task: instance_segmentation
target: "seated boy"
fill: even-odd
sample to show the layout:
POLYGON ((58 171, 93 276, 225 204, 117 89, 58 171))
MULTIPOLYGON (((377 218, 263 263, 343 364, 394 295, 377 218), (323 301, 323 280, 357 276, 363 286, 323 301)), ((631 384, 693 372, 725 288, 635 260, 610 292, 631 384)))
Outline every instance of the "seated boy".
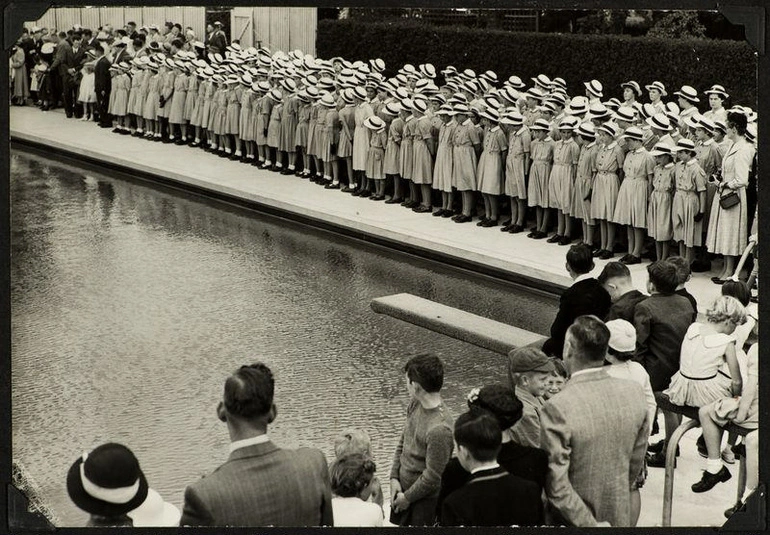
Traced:
POLYGON ((693 316, 692 321, 695 322, 697 318, 698 310, 697 301, 695 297, 685 288, 685 284, 691 279, 691 268, 686 259, 680 256, 672 256, 666 259, 666 261, 676 266, 679 284, 677 286, 675 293, 688 299, 692 306, 693 310, 693 316))
POLYGON ((510 384, 516 396, 523 404, 523 414, 520 420, 512 427, 506 431, 512 441, 521 445, 540 448, 540 411, 544 402, 543 396, 546 390, 550 376, 555 369, 553 361, 541 350, 531 347, 521 347, 510 352, 508 358, 508 368, 510 384))

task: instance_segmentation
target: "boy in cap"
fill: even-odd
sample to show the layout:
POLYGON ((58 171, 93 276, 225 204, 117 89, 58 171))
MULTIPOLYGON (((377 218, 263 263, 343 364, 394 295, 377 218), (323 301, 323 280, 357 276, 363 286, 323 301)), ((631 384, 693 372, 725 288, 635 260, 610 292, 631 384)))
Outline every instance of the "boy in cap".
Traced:
POLYGON ((512 441, 521 445, 540 448, 540 411, 544 402, 543 395, 547 387, 550 375, 554 370, 554 365, 552 361, 542 350, 531 347, 523 347, 511 351, 508 356, 508 371, 509 379, 515 395, 523 404, 523 411, 521 419, 510 428, 505 431, 512 441))

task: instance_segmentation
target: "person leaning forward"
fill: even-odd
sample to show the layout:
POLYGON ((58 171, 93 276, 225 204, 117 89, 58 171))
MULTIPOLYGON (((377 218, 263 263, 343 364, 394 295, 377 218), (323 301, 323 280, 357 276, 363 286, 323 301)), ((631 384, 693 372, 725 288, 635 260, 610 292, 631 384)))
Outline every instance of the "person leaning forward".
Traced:
POLYGON ((217 407, 217 417, 227 425, 231 441, 229 459, 211 474, 187 487, 184 498, 184 507, 180 526, 333 526, 331 489, 327 463, 324 454, 317 449, 301 448, 294 450, 278 448, 267 435, 268 426, 276 418, 276 407, 273 402, 274 380, 271 370, 262 363, 243 366, 225 381, 224 397, 217 407))

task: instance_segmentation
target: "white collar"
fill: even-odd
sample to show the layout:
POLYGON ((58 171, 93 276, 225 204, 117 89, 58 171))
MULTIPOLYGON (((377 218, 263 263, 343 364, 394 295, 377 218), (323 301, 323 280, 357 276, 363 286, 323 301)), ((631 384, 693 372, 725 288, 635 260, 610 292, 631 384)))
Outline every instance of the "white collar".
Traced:
POLYGON ((517 136, 521 134, 525 131, 526 127, 527 126, 523 125, 516 131, 515 135, 517 135, 517 136))
POLYGON ((498 126, 500 125, 496 126, 490 129, 490 132, 495 132, 499 130, 500 130, 500 126, 498 126))
POLYGON ((688 161, 687 161, 685 165, 687 166, 691 166, 696 164, 697 162, 698 161, 694 158, 693 158, 688 161))
POLYGON ((454 120, 454 116, 449 122, 445 123, 445 126, 452 126, 457 125, 457 123, 455 119, 454 120))
POLYGON ((593 278, 592 274, 590 272, 588 273, 582 274, 577 277, 573 280, 573 285, 574 285, 582 281, 593 278))
POLYGON ((470 118, 468 118, 461 124, 464 126, 473 124, 470 118))
POLYGON ((267 443, 270 439, 267 433, 251 438, 231 442, 229 446, 229 451, 231 454, 238 449, 239 449, 259 444, 267 443))
POLYGON ((633 151, 635 154, 639 154, 643 152, 643 151, 647 149, 644 149, 644 146, 640 146, 640 147, 636 149, 633 151))
POLYGON ((580 370, 575 372, 571 374, 570 379, 572 379, 579 375, 584 374, 595 372, 604 371, 604 367, 602 366, 598 366, 600 367, 585 368, 587 369, 580 370))
POLYGON ((616 139, 609 144, 604 147, 607 149, 611 149, 618 145, 616 139))
POLYGON ((587 149, 592 147, 597 144, 595 140, 593 141, 587 145, 586 146, 587 149))
POLYGON ((703 142, 702 143, 703 146, 707 146, 711 145, 714 141, 714 139, 712 138, 710 138, 703 142))
POLYGON ((477 467, 470 471, 471 475, 481 471, 490 470, 495 469, 500 467, 499 463, 495 462, 492 463, 477 467))
POLYGON ((664 166, 662 167, 665 169, 669 169, 675 165, 674 162, 670 162, 664 166))
POLYGON ((404 121, 406 123, 407 123, 413 119, 414 119, 414 117, 413 115, 409 115, 404 121))

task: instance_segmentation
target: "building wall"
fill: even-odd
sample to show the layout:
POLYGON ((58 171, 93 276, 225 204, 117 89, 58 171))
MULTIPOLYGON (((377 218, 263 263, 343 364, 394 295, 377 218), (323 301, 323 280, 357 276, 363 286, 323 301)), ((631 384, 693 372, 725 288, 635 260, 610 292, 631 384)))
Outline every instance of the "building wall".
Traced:
MULTIPOLYGON (((232 35, 228 39, 239 39, 243 47, 256 46, 260 43, 273 51, 282 50, 286 51, 298 49, 304 53, 314 55, 317 26, 317 8, 251 7, 238 7, 233 9, 231 16, 232 35)), ((76 24, 96 30, 100 26, 109 24, 118 29, 129 21, 135 22, 138 26, 155 24, 160 27, 167 21, 177 22, 184 27, 191 26, 198 38, 204 40, 206 9, 201 6, 187 6, 183 7, 103 7, 81 8, 51 8, 39 20, 26 23, 28 27, 33 25, 65 31, 76 24)))

